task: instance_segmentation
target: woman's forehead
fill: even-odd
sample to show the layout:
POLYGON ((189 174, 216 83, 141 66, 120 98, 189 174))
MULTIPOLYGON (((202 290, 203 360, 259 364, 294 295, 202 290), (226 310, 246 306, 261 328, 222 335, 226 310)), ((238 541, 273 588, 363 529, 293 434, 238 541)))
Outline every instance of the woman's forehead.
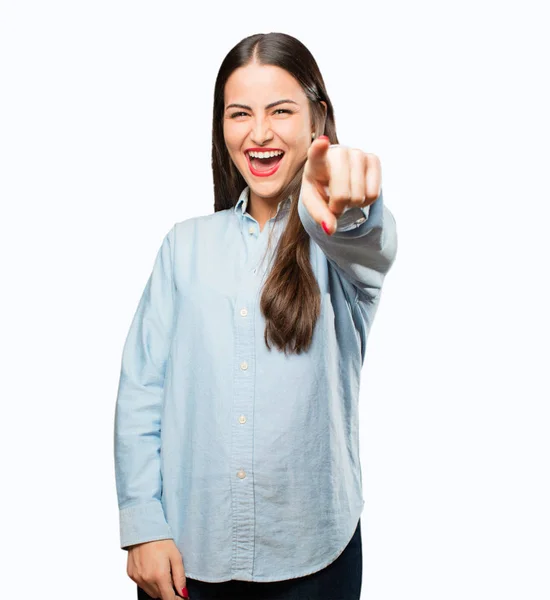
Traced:
POLYGON ((226 103, 244 101, 244 95, 249 102, 256 101, 258 105, 264 106, 264 104, 285 98, 289 98, 299 103, 303 101, 305 95, 300 85, 294 77, 284 69, 270 65, 260 65, 254 64, 236 69, 231 75, 226 83, 224 93, 226 103))

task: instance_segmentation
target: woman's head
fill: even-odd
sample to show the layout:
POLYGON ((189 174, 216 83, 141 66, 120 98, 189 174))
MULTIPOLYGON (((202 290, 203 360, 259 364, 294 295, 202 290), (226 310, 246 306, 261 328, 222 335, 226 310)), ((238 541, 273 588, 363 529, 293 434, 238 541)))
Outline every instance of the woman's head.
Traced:
POLYGON ((333 109, 316 61, 307 48, 298 39, 283 33, 274 32, 266 34, 255 34, 244 39, 231 49, 221 64, 215 85, 213 124, 213 155, 214 183, 223 198, 216 194, 216 211, 234 204, 243 188, 248 184, 253 196, 283 199, 296 191, 296 177, 302 170, 312 138, 324 134, 328 136, 332 143, 337 143, 333 109), (277 172, 269 177, 254 176, 249 168, 246 150, 252 147, 277 148, 285 152, 277 172), (283 99, 293 100, 295 104, 286 102, 266 109, 266 106, 283 99))
POLYGON ((320 293, 309 259, 310 239, 299 218, 297 204, 307 152, 314 136, 326 135, 332 144, 338 143, 332 104, 327 94, 322 76, 314 58, 306 47, 297 39, 284 33, 274 33, 250 35, 232 48, 222 62, 215 82, 213 116, 212 162, 216 211, 233 208, 245 186, 249 186, 251 197, 264 198, 274 205, 291 196, 291 208, 287 224, 279 240, 276 256, 263 289, 260 306, 266 320, 265 341, 269 349, 271 340, 282 350, 299 353, 309 347, 320 310, 320 293), (255 176, 251 171, 246 153, 252 147, 276 148, 283 151, 284 155, 277 171, 268 177, 255 176), (265 108, 281 100, 292 101, 265 108))
POLYGON ((233 71, 225 85, 223 128, 225 143, 231 160, 250 188, 251 195, 268 199, 277 199, 303 164, 316 127, 311 116, 309 101, 300 84, 289 72, 278 66, 262 64, 254 57, 250 63, 233 71), (283 151, 282 157, 272 159, 279 160, 277 171, 269 176, 255 175, 252 167, 261 168, 257 160, 249 155, 248 150, 265 149, 283 151))

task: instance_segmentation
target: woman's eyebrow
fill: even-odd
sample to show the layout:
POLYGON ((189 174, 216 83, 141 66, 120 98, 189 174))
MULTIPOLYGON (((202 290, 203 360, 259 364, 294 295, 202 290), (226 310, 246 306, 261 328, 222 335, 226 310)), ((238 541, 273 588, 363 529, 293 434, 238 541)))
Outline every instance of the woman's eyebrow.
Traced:
MULTIPOLYGON (((297 106, 298 103, 290 99, 282 99, 277 101, 276 101, 269 104, 265 106, 265 110, 266 110, 273 107, 283 103, 289 103, 296 104, 297 106)), ((236 103, 232 103, 226 106, 226 110, 232 107, 243 108, 249 110, 253 110, 249 106, 242 104, 236 103)))

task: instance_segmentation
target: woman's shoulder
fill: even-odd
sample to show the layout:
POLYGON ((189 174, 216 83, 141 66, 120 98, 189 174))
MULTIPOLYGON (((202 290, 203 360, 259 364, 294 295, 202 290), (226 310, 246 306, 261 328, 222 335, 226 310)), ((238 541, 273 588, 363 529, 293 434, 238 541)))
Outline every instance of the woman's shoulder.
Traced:
POLYGON ((226 226, 228 222, 234 217, 234 208, 217 211, 213 213, 201 215, 197 215, 176 221, 173 226, 173 233, 176 238, 187 237, 191 235, 200 235, 204 233, 209 233, 226 226))

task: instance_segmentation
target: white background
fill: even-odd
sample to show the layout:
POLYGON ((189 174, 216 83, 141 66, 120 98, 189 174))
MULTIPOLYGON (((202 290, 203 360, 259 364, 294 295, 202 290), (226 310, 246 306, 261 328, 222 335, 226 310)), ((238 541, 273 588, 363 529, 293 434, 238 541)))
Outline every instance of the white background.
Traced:
POLYGON ((127 553, 120 549, 113 458, 113 418, 123 342, 162 238, 175 221, 214 212, 210 161, 213 88, 220 62, 237 41, 255 32, 283 31, 300 39, 315 55, 334 105, 340 142, 379 155, 383 170, 384 197, 398 224, 399 247, 370 336, 361 392, 361 452, 366 505, 363 515, 363 600, 485 600, 489 598, 543 600, 550 598, 550 420, 548 284, 549 151, 548 28, 539 2, 358 2, 237 2, 214 3, 94 1, 0 2, 0 163, 2 302, 2 572, 0 595, 68 598, 136 598, 135 584, 125 575, 127 553))

